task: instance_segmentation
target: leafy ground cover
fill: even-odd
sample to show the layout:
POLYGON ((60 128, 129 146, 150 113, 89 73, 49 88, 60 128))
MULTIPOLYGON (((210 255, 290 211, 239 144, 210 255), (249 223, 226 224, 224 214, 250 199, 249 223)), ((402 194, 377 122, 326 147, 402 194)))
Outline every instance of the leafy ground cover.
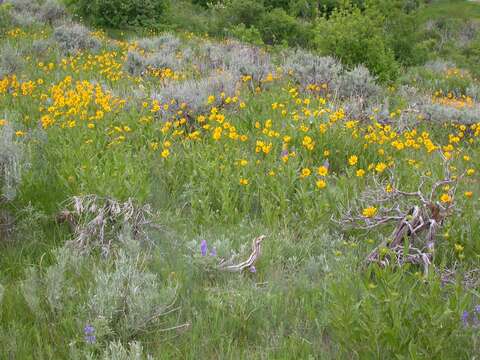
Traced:
POLYGON ((398 358, 469 359, 479 352, 480 283, 479 200, 479 81, 471 71, 440 59, 406 70, 396 83, 381 86, 365 66, 344 67, 338 60, 299 50, 268 51, 230 39, 220 41, 181 32, 115 39, 71 21, 63 7, 52 1, 36 4, 18 1, 0 6, 1 35, 0 42, 0 248, 0 352, 10 359, 262 358, 398 358), (252 240, 265 235, 255 262, 240 272, 226 272, 224 264, 237 265, 250 256, 252 240), (392 231, 404 224, 400 246, 391 247, 392 231), (429 226, 413 227, 421 217, 429 226), (373 250, 376 261, 367 261, 373 250))

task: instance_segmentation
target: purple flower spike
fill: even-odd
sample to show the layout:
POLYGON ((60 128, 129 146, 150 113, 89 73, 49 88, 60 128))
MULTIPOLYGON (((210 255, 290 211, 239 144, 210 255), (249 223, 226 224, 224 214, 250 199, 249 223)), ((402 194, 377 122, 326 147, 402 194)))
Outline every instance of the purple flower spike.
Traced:
POLYGON ((94 344, 96 341, 96 336, 94 335, 87 335, 89 336, 85 336, 85 341, 90 344, 94 344))
POLYGON ((96 341, 96 336, 94 335, 95 331, 95 329, 92 325, 88 324, 84 327, 85 339, 85 341, 90 344, 94 344, 96 341))
POLYGON ((249 271, 252 273, 256 273, 257 271, 255 266, 253 264, 251 267, 250 265, 249 271))
POLYGON ((468 323, 469 315, 468 311, 465 310, 462 315, 461 318, 462 321, 464 326, 468 326, 469 325, 468 323))
POLYGON ((215 247, 211 250, 210 255, 210 256, 214 257, 217 256, 217 252, 215 247))
POLYGON ((202 240, 201 243, 200 247, 201 253, 202 256, 206 256, 207 254, 208 249, 207 242, 206 240, 202 240))
POLYGON ((474 309, 474 312, 480 314, 480 305, 476 305, 474 309))
POLYGON ((84 329, 85 336, 86 335, 93 335, 95 331, 94 327, 92 325, 88 324, 87 324, 84 329))

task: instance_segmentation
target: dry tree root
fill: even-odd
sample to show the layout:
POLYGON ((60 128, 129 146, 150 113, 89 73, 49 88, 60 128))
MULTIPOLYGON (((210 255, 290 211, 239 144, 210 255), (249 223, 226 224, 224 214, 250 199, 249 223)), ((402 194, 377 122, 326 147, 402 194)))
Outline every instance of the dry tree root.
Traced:
POLYGON ((261 243, 266 237, 265 235, 261 235, 253 240, 252 245, 252 251, 248 259, 240 263, 235 265, 231 264, 232 260, 226 261, 223 258, 218 266, 218 269, 224 271, 237 272, 241 272, 247 269, 252 267, 261 255, 261 243))
POLYGON ((359 229, 371 230, 381 225, 392 223, 397 224, 392 234, 375 248, 366 258, 366 263, 376 263, 383 267, 393 264, 401 266, 406 263, 422 265, 426 275, 433 260, 437 233, 443 224, 445 219, 453 214, 456 209, 455 200, 455 195, 458 183, 466 175, 455 176, 451 174, 449 160, 440 152, 443 162, 443 179, 435 181, 428 176, 422 175, 417 191, 413 192, 402 191, 396 187, 393 175, 388 184, 382 184, 375 178, 376 188, 366 190, 359 199, 364 203, 375 204, 379 207, 374 216, 368 217, 351 208, 346 211, 340 220, 331 219, 344 227, 353 227, 359 229), (436 200, 438 189, 443 186, 449 186, 446 191, 447 201, 440 202, 436 200), (424 190, 425 185, 429 180, 433 183, 428 192, 424 190), (386 203, 392 206, 385 207, 386 203))
POLYGON ((108 256, 113 242, 118 239, 118 237, 123 231, 128 230, 128 234, 135 240, 144 241, 148 241, 149 239, 147 228, 152 225, 153 214, 149 205, 137 206, 131 198, 124 202, 120 202, 114 199, 95 195, 87 195, 73 197, 66 202, 66 209, 57 214, 56 221, 59 223, 67 223, 74 235, 74 239, 71 242, 73 246, 81 250, 86 250, 94 248, 100 248, 103 255, 108 256))

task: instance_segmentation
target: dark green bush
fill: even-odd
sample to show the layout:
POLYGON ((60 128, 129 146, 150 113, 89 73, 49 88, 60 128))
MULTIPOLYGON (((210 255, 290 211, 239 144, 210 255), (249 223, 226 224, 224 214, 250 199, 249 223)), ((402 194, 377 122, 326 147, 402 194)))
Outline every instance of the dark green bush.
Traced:
POLYGON ((247 27, 253 26, 257 26, 263 17, 265 13, 265 8, 262 3, 256 0, 231 0, 225 3, 225 7, 220 11, 218 15, 229 25, 234 25, 243 24, 247 27))
POLYGON ((291 3, 289 9, 289 14, 293 16, 305 19, 310 19, 312 20, 319 16, 323 6, 318 6, 320 5, 318 0, 297 0, 292 2, 291 3))
POLYGON ((196 5, 199 5, 206 8, 210 5, 214 5, 220 2, 220 0, 192 0, 191 2, 196 5))
POLYGON ((256 45, 263 45, 263 41, 259 30, 252 26, 248 28, 242 23, 232 27, 228 30, 228 34, 237 39, 244 42, 256 45))
POLYGON ((211 12, 198 5, 194 4, 189 1, 183 0, 179 0, 175 2, 175 6, 167 6, 164 13, 163 12, 161 27, 157 25, 157 28, 163 28, 164 31, 170 30, 170 31, 179 29, 185 31, 197 33, 212 33, 219 28, 211 24, 216 24, 217 20, 215 16, 212 16, 211 12))
POLYGON ((268 13, 264 16, 260 25, 260 30, 262 34, 263 41, 267 44, 273 44, 271 45, 282 44, 296 46, 308 47, 311 39, 313 38, 313 32, 309 26, 301 22, 294 17, 289 15, 286 11, 280 8, 276 8, 268 13))
POLYGON ((106 26, 116 28, 126 26, 153 26, 160 21, 161 17, 165 10, 167 5, 167 0, 68 0, 67 2, 71 5, 78 14, 96 25, 106 26))
POLYGON ((374 17, 362 12, 358 7, 337 9, 332 12, 330 19, 321 18, 316 27, 316 32, 315 45, 321 53, 338 57, 344 64, 350 67, 359 64, 365 64, 371 72, 377 76, 379 80, 384 82, 395 79, 398 73, 399 65, 395 59, 394 51, 389 46, 384 33, 384 26, 383 19, 379 16, 374 17))
POLYGON ((363 7, 365 0, 351 0, 347 1, 343 0, 264 0, 263 2, 266 8, 270 10, 278 8, 284 9, 290 15, 298 17, 313 19, 321 13, 329 14, 336 8, 349 4, 363 7))
POLYGON ((420 26, 415 11, 417 5, 415 1, 397 0, 370 0, 365 10, 364 15, 373 19, 377 23, 383 23, 384 35, 387 46, 393 50, 396 59, 404 65, 408 66, 420 64, 426 60, 423 52, 419 51, 420 34, 417 30, 420 26))
POLYGON ((264 3, 266 7, 270 9, 277 8, 283 8, 284 10, 288 10, 290 7, 291 3, 294 3, 298 1, 284 0, 264 0, 264 3))

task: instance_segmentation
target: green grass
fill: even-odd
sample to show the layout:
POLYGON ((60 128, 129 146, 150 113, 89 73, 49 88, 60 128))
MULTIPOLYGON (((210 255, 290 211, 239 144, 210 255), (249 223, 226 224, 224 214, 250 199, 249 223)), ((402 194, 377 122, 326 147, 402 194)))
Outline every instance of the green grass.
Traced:
MULTIPOLYGON (((115 74, 122 70, 128 45, 103 38, 100 58, 89 52, 68 58, 55 46, 47 55, 34 55, 31 48, 32 38, 50 38, 51 27, 24 28, 25 35, 0 37, 0 45, 8 42, 24 50, 26 65, 16 75, 19 82, 36 81, 35 90, 9 84, 9 90, 0 94, 0 118, 21 134, 13 140, 24 145, 25 153, 22 177, 15 200, 3 209, 17 218, 11 234, 0 245, 0 283, 6 289, 0 305, 0 354, 11 359, 67 359, 100 358, 111 341, 139 341, 154 359, 470 359, 480 351, 479 328, 462 324, 462 314, 480 303, 480 288, 463 286, 461 276, 480 264, 479 194, 480 148, 475 129, 421 122, 414 129, 383 128, 375 120, 350 123, 356 117, 341 117, 343 104, 330 96, 302 92, 288 75, 264 84, 259 92, 239 83, 238 101, 205 114, 205 123, 196 118, 164 128, 166 119, 153 110, 150 97, 139 90, 159 89, 170 80, 146 76, 141 80, 121 72, 117 81, 101 70, 108 68, 115 74), (434 268, 425 276, 420 266, 382 267, 364 264, 367 254, 393 231, 394 224, 371 231, 344 228, 331 220, 340 218, 344 206, 363 208, 374 204, 359 202, 359 194, 372 185, 377 163, 393 163, 390 167, 403 189, 416 190, 422 173, 431 172, 433 178, 441 175, 441 158, 425 149, 422 133, 426 132, 435 144, 447 147, 450 136, 463 132, 462 139, 451 152, 457 173, 470 168, 477 172, 460 184, 456 202, 461 212, 451 215, 438 233, 434 268), (74 237, 67 224, 59 224, 55 217, 70 197, 91 194, 151 204, 157 226, 150 234, 154 246, 139 249, 123 239, 132 234, 127 227, 114 242, 112 253, 107 259, 95 250, 70 258, 66 265, 54 253, 74 237), (121 250, 145 260, 137 264, 142 276, 156 275, 158 293, 177 284, 176 310, 141 331, 128 332, 121 326, 126 304, 106 321, 89 306, 96 290, 96 278, 100 273, 113 274, 121 250), (227 273, 215 269, 219 259, 237 253, 239 262, 249 256, 251 240, 262 234, 267 235, 255 272, 227 273), (325 188, 319 190, 317 169, 328 156, 330 166, 325 188), (396 150, 385 134, 405 143, 411 137, 419 147, 396 150), (216 257, 200 255, 200 242, 204 239, 219 252, 216 257), (85 342, 84 327, 91 322, 96 327, 96 344, 85 342), (440 271, 456 267, 457 277, 453 282, 442 282, 440 271), (46 113, 55 117, 55 123, 43 130, 41 120, 46 113), (316 143, 311 151, 303 145, 308 134, 316 143), (105 94, 111 94, 109 110, 101 104, 105 94), (39 286, 23 285, 37 274, 39 286), (187 135, 197 128, 201 136, 193 140, 187 135), (116 97, 125 99, 125 106, 112 105, 116 97), (348 165, 350 155, 358 155, 358 164, 348 165), (85 106, 74 100, 83 97, 92 100, 85 106), (214 128, 222 128, 222 137, 214 139, 214 128), (281 158, 286 145, 290 154, 287 162, 281 158), (299 175, 307 167, 313 174, 303 178, 299 175), (364 177, 355 176, 358 169, 367 170, 364 177), (27 302, 33 299, 40 301, 36 308, 27 302), (71 108, 80 110, 72 115, 65 113, 71 108), (102 109, 101 119, 92 119, 102 109), (248 179, 248 185, 241 185, 240 179, 248 179), (29 297, 25 290, 38 291, 29 297), (472 199, 463 194, 472 190, 472 199), (168 147, 169 156, 161 156, 168 147)), ((419 90, 433 93, 434 79, 425 75, 419 90)), ((182 45, 196 48, 206 39, 185 36, 182 45)), ((428 6, 432 16, 456 1, 428 6)), ((462 87, 467 79, 458 83, 436 74, 447 87, 462 87)), ((192 64, 183 73, 196 74, 192 64)), ((387 182, 387 171, 376 175, 387 182)), ((394 101, 405 101, 394 92, 394 101)))
POLYGON ((435 0, 424 6, 420 11, 418 15, 422 22, 443 18, 474 19, 480 19, 480 4, 475 1, 461 0, 435 0))

